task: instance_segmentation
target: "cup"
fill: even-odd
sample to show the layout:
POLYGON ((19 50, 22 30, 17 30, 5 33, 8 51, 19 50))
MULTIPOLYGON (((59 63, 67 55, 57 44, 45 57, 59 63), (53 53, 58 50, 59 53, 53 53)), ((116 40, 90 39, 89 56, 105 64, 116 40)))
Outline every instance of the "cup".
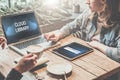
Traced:
POLYGON ((30 53, 36 54, 38 57, 42 57, 41 56, 43 52, 43 48, 39 45, 31 45, 27 47, 27 51, 28 55, 30 53))
POLYGON ((73 4, 73 12, 75 13, 79 13, 80 11, 80 5, 78 4, 73 4))

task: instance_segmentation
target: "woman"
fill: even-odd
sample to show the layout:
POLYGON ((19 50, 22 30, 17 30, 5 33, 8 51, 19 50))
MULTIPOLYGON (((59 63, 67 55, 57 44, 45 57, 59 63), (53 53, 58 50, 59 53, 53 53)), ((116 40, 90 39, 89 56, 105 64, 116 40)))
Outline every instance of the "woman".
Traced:
POLYGON ((70 23, 69 23, 65 26, 59 30, 58 31, 57 33, 53 32, 47 33, 44 35, 47 40, 58 41, 58 40, 71 34, 74 36, 78 37, 84 40, 89 41, 88 44, 93 47, 99 50, 106 55, 112 59, 116 61, 120 62, 120 9, 119 11, 120 0, 87 0, 87 4, 89 5, 89 10, 84 11, 77 19, 70 23))

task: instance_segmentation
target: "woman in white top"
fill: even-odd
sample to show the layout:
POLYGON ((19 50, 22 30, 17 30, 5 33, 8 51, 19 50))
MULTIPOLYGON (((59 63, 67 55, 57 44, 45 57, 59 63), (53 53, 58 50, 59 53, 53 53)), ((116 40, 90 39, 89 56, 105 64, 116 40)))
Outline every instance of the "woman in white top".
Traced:
POLYGON ((99 50, 106 55, 112 59, 116 61, 120 62, 120 7, 120 0, 87 0, 87 4, 89 5, 89 9, 85 10, 78 18, 73 21, 74 22, 69 23, 56 32, 57 33, 53 32, 47 33, 44 35, 47 40, 58 41, 58 40, 71 34, 74 36, 89 42, 88 44, 93 47, 99 50))

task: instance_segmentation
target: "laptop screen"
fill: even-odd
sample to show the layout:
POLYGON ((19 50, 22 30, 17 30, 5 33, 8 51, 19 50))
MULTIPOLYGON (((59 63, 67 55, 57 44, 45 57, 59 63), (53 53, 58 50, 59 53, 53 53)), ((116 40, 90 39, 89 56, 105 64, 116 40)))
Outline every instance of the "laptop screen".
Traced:
POLYGON ((34 12, 29 12, 27 13, 23 13, 15 15, 11 15, 5 16, 2 17, 2 25, 5 36, 7 40, 8 44, 17 42, 23 39, 27 39, 26 38, 28 39, 34 36, 37 36, 41 34, 41 32, 40 32, 38 24, 34 14, 34 12))

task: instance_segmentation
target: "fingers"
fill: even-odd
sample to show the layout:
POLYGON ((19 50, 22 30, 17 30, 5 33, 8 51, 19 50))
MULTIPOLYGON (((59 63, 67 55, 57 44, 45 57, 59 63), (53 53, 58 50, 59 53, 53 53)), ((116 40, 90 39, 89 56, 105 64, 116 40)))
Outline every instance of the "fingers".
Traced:
POLYGON ((5 48, 6 40, 5 38, 1 37, 0 38, 0 44, 3 50, 5 48))
POLYGON ((91 41, 100 41, 98 39, 92 38, 91 41))
POLYGON ((31 53, 28 54, 24 56, 24 58, 28 58, 33 56, 33 54, 31 53))
POLYGON ((47 33, 45 35, 44 33, 44 37, 49 41, 51 41, 53 40, 51 39, 56 37, 54 33, 49 33, 51 34, 47 33))
POLYGON ((54 37, 49 39, 51 40, 49 41, 57 42, 58 41, 58 37, 54 37))
POLYGON ((34 55, 27 60, 32 61, 30 62, 34 65, 38 62, 36 61, 37 59, 37 55, 34 55))
POLYGON ((85 42, 90 46, 91 46, 90 42, 85 42))
POLYGON ((29 62, 33 64, 36 64, 37 63, 36 59, 37 61, 38 56, 34 54, 31 53, 29 54, 25 56, 24 57, 23 59, 25 62, 29 62))
POLYGON ((2 44, 5 40, 6 39, 0 38, 0 44, 2 44))
POLYGON ((97 35, 92 37, 91 40, 94 41, 100 41, 100 35, 99 34, 97 35))
POLYGON ((34 61, 39 57, 37 55, 33 54, 27 54, 29 55, 25 58, 29 61, 30 60, 34 61))
POLYGON ((51 34, 48 33, 44 34, 44 36, 48 41, 51 35, 52 37, 52 34, 51 34))
POLYGON ((49 35, 45 34, 44 36, 47 40, 48 42, 49 38, 49 35))
POLYGON ((7 43, 2 43, 1 46, 3 50, 5 48, 5 44, 7 43))
POLYGON ((99 47, 100 46, 100 42, 96 41, 90 41, 92 42, 88 42, 87 44, 92 47, 95 48, 99 47))
POLYGON ((0 36, 0 42, 3 41, 7 42, 7 40, 3 37, 0 36))
POLYGON ((44 36, 48 41, 52 41, 56 42, 61 38, 62 34, 62 32, 61 34, 58 30, 57 32, 52 32, 44 34, 44 36))
POLYGON ((23 63, 25 65, 33 66, 37 63, 36 59, 37 61, 37 55, 30 53, 32 54, 29 54, 23 57, 19 63, 23 63))

